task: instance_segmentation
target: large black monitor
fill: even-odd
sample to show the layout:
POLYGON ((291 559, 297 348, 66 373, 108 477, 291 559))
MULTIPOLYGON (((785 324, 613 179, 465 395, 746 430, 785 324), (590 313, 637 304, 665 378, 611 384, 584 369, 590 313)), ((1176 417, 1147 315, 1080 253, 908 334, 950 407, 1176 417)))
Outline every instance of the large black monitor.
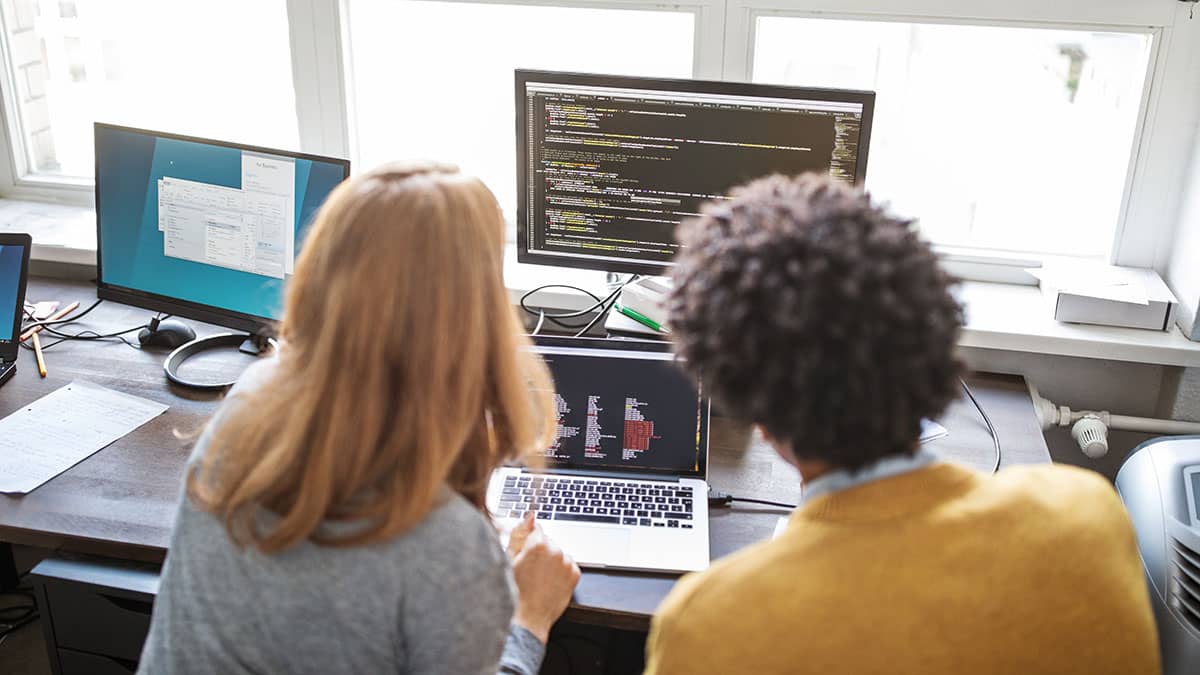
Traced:
POLYGON ((663 273, 678 249, 673 232, 682 219, 697 214, 700 203, 723 197, 732 186, 766 175, 822 172, 851 184, 863 183, 875 96, 872 92, 691 80, 663 79, 520 70, 516 71, 518 210, 517 233, 519 262, 647 274, 663 273))
POLYGON ((99 297, 258 334, 269 333, 281 313, 283 291, 311 219, 331 191, 349 175, 349 161, 338 159, 98 123, 95 127, 95 201, 97 232, 99 297))

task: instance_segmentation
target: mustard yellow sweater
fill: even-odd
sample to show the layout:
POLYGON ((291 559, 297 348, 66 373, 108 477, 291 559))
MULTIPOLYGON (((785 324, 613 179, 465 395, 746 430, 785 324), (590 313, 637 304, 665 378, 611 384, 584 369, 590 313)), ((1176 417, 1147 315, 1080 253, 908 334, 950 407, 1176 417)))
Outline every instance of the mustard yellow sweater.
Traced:
POLYGON ((813 673, 950 675, 1035 674, 1141 675, 1160 672, 1156 630, 1130 522, 1112 487, 1096 474, 1066 467, 1012 467, 990 477, 952 463, 938 464, 815 498, 792 515, 787 531, 775 541, 764 542, 715 562, 709 570, 683 578, 658 610, 647 646, 647 674, 660 675, 813 673))

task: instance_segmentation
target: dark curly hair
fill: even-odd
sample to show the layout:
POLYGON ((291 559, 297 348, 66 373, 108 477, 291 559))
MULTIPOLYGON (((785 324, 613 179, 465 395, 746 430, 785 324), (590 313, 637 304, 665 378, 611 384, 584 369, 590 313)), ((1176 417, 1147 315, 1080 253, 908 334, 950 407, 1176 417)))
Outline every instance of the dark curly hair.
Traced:
POLYGON ((940 267, 928 244, 918 237, 911 221, 892 216, 862 192, 821 175, 770 176, 734 189, 729 198, 706 204, 700 217, 682 224, 677 235, 682 247, 674 268, 669 320, 677 351, 690 371, 699 376, 727 412, 757 424, 776 439, 789 440, 797 459, 824 461, 837 468, 856 470, 884 456, 913 453, 919 437, 921 418, 938 416, 955 397, 962 365, 954 354, 963 312, 949 291, 954 282, 940 267))

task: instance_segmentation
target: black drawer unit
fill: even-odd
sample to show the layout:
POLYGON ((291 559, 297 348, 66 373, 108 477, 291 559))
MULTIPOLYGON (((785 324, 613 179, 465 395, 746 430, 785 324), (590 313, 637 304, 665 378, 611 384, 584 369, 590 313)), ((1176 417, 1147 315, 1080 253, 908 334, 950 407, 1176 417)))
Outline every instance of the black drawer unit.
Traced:
POLYGON ((51 558, 40 563, 31 573, 42 614, 48 658, 54 675, 134 673, 149 628, 152 608, 159 582, 159 570, 157 566, 97 558, 51 558))

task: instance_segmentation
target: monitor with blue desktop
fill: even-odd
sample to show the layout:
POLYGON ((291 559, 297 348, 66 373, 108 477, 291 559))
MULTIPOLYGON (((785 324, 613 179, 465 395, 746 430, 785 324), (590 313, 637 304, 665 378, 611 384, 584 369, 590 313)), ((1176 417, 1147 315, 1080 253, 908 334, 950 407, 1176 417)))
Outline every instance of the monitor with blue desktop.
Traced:
POLYGON ((20 328, 22 320, 29 261, 32 244, 31 238, 28 234, 18 233, 0 233, 0 385, 11 378, 15 371, 15 363, 20 344, 20 328))
POLYGON ((254 333, 270 333, 272 323, 280 318, 283 289, 310 221, 329 193, 349 175, 349 161, 105 124, 95 124, 95 138, 99 297, 254 333))

